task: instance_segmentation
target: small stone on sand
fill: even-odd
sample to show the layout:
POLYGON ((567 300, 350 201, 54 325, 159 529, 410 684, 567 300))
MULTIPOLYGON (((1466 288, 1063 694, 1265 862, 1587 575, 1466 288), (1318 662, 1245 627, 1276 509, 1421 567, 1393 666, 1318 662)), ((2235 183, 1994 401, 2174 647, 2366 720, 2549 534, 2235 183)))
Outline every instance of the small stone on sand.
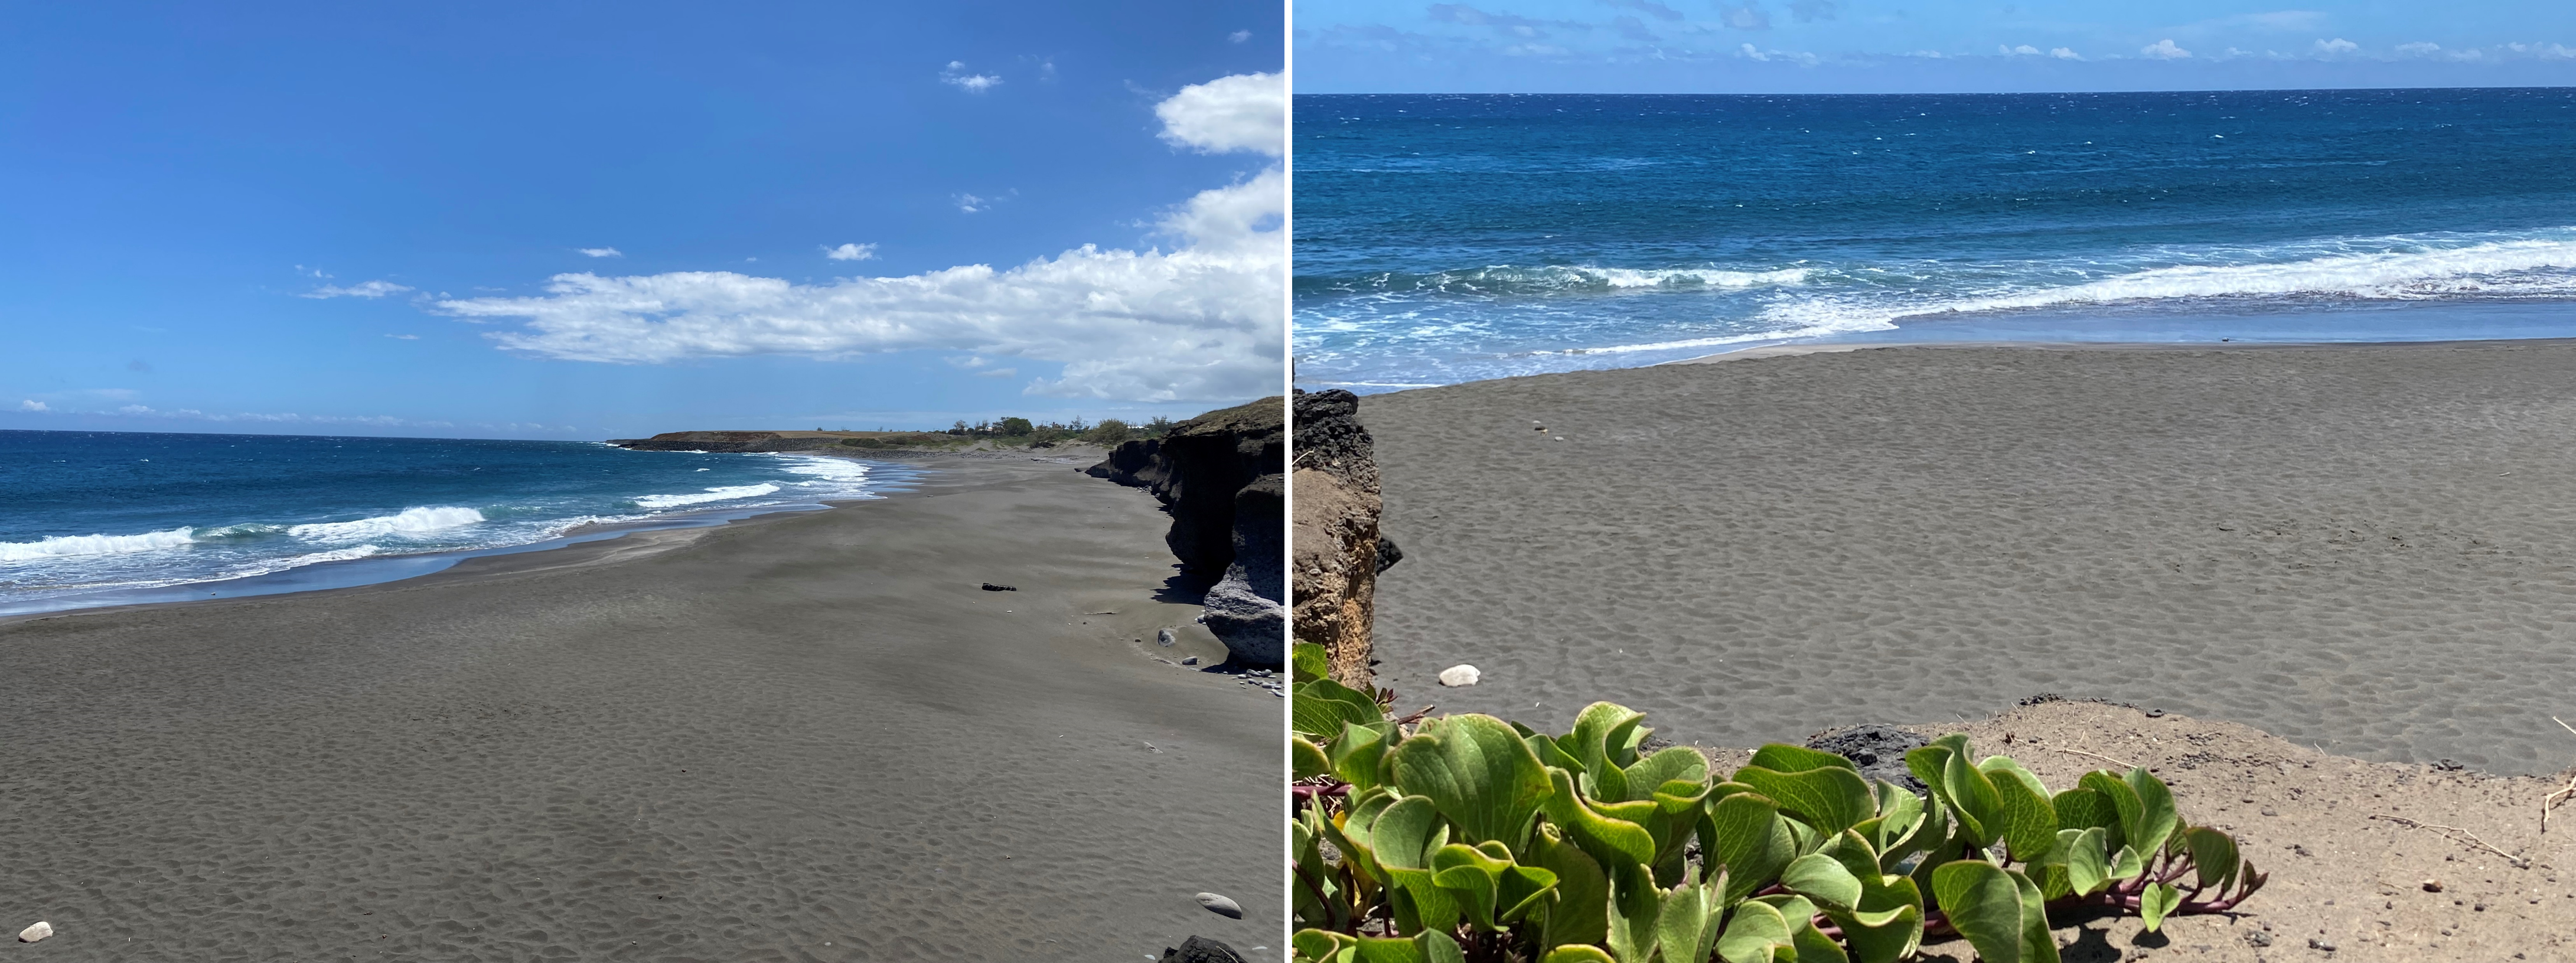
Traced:
MULTIPOLYGON (((21 931, 18 937, 21 942, 31 943, 39 941, 53 935, 53 929, 48 922, 39 921, 21 931)), ((1238 910, 1235 915, 1240 915, 1238 910)))
POLYGON ((1195 895, 1200 905, 1211 912, 1231 918, 1240 919, 1244 916, 1242 909, 1236 901, 1218 894, 1202 892, 1195 895))
POLYGON ((1198 657, 1194 656, 1188 656, 1183 659, 1180 664, 1186 666, 1193 666, 1199 663, 1198 657))
POLYGON ((1471 686, 1477 684, 1481 676, 1481 670, 1470 664, 1460 664, 1441 671, 1438 676, 1438 680, 1443 686, 1458 687, 1471 686))
POLYGON ((1176 643, 1177 638, 1174 632, 1169 628, 1158 629, 1157 641, 1160 646, 1169 647, 1176 643))
POLYGON ((986 582, 981 585, 983 591, 997 592, 1017 591, 1016 587, 986 582))

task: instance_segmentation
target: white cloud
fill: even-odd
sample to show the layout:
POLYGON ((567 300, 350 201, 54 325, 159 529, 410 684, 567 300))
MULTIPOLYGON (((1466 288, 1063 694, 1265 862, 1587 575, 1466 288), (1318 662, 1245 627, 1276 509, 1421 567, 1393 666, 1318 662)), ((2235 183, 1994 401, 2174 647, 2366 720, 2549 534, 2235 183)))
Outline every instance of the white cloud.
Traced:
POLYGON ((955 196, 954 200, 962 213, 976 213, 990 209, 992 200, 969 193, 962 193, 955 196))
MULTIPOLYGON (((1061 365, 1061 377, 1031 381, 1026 393, 1149 402, 1237 400, 1276 392, 1285 348, 1285 173, 1275 164, 1246 180, 1202 192, 1164 213, 1156 227, 1177 246, 1136 251, 1085 246, 1004 269, 978 263, 901 277, 849 278, 813 285, 718 270, 607 278, 587 272, 556 275, 541 296, 441 299, 434 310, 470 320, 518 320, 519 327, 489 335, 509 349, 562 360, 638 364, 764 355, 842 358, 901 351, 960 353, 979 376, 1016 377, 1022 366, 990 367, 984 356, 1061 365)), ((1283 91, 1274 75, 1246 75, 1194 86, 1157 106, 1168 140, 1209 151, 1242 150, 1277 154, 1284 117, 1283 91), (1262 138, 1243 117, 1266 88, 1272 127, 1262 138)), ((992 199, 959 194, 961 206, 982 210, 992 199)))
POLYGON ((324 299, 341 297, 380 298, 393 294, 415 290, 410 287, 381 280, 370 280, 346 287, 327 285, 305 293, 301 297, 316 299, 324 299))
POLYGON ((1228 42, 1238 44, 1247 42, 1251 36, 1251 32, 1247 30, 1237 30, 1228 35, 1228 42))
POLYGON ((2394 50, 2401 55, 2426 56, 2440 52, 2442 48, 2437 43, 2427 42, 2415 42, 2397 45, 2394 50))
POLYGON ((2070 48, 2061 46, 2052 49, 2049 53, 2052 58, 2072 60, 2082 60, 2083 58, 2070 48))
POLYGON ((852 243, 846 243, 833 247, 824 248, 827 258, 838 261, 862 261, 874 258, 877 245, 873 243, 864 244, 852 243))
POLYGON ((24 399, 20 404, 18 410, 25 412, 45 412, 51 409, 45 402, 32 399, 24 399))
POLYGON ((2192 56, 2191 52, 2176 45, 2174 41, 2168 38, 2142 48, 2141 55, 2153 59, 2171 60, 2188 58, 2192 56))
POLYGON ((2027 55, 2036 56, 2042 53, 2038 48, 2025 44, 2018 47, 1999 45, 1999 52, 2005 56, 2018 55, 2027 55))
POLYGON ((583 248, 575 249, 581 254, 594 258, 600 258, 623 257, 622 252, 613 247, 596 247, 594 248, 583 248))
POLYGON ((1815 66, 1821 59, 1811 52, 1801 52, 1777 50, 1762 50, 1749 43, 1741 43, 1737 55, 1761 62, 1777 60, 1797 63, 1804 66, 1815 66))
POLYGON ((415 334, 389 334, 383 335, 388 338, 402 340, 418 340, 419 336, 415 334))
POLYGON ((1284 79, 1278 74, 1256 73, 1230 76, 1184 88, 1154 108, 1164 127, 1161 137, 1174 145, 1191 147, 1206 153, 1251 151, 1275 157, 1283 155, 1287 108, 1284 79))
POLYGON ((1017 376, 1017 368, 999 368, 976 372, 976 377, 1001 378, 1010 378, 1017 376))
POLYGON ((2330 55, 2348 53, 2358 50, 2359 45, 2351 41, 2339 37, 2331 40, 2321 39, 2315 40, 2314 47, 2319 54, 2330 55))
POLYGON ((951 61, 942 72, 941 82, 958 87, 971 93, 983 93, 1003 83, 1003 79, 996 75, 975 74, 967 72, 962 61, 951 61))

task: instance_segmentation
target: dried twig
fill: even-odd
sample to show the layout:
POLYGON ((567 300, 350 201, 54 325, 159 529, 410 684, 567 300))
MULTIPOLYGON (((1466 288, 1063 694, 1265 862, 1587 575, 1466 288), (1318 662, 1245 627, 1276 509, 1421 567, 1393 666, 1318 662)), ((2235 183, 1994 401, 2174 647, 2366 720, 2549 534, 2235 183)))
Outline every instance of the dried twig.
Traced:
POLYGON ((2132 763, 2090 751, 2060 747, 2031 739, 2027 744, 2054 751, 2084 756, 2108 762, 2126 769, 2142 768, 2132 763))
POLYGON ((2530 861, 2497 848, 2487 843, 2468 830, 2459 827, 2426 823, 2399 816, 2384 814, 2373 814, 2368 818, 2390 821, 2412 828, 2427 829, 2439 832, 2458 842, 2463 842, 2504 858, 2518 868, 2529 868, 2530 861))
MULTIPOLYGON (((2576 775, 2572 775, 2566 786, 2545 796, 2543 801, 2540 825, 2540 832, 2546 834, 2551 812, 2554 807, 2572 798, 2576 798, 2576 775)), ((2572 726, 2553 715, 2551 720, 2576 735, 2576 726, 2572 726)))

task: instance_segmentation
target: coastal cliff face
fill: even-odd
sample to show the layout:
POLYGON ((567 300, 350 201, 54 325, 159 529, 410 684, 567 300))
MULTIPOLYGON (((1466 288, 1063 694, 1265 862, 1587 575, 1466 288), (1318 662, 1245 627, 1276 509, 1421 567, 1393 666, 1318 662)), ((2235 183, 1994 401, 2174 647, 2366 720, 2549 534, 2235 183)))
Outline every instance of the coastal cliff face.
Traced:
POLYGON ((1358 397, 1345 390, 1295 395, 1295 507, 1292 566, 1294 573, 1293 635, 1296 641, 1321 645, 1328 654, 1331 678, 1356 688, 1374 682, 1370 662, 1374 591, 1377 577, 1401 555, 1379 532, 1380 490, 1371 437, 1356 419, 1358 397))
POLYGON ((1286 619, 1280 536, 1284 521, 1286 437, 1283 398, 1271 397, 1242 406, 1207 413, 1177 424, 1164 437, 1123 443, 1087 473, 1116 483, 1149 489, 1168 509, 1172 522, 1165 540, 1187 573, 1217 580, 1207 593, 1205 622, 1241 664, 1273 667, 1284 662, 1282 631, 1286 619))
POLYGON ((730 453, 803 451, 836 448, 844 438, 878 433, 785 432, 775 431, 683 431, 661 433, 646 439, 615 439, 606 443, 633 450, 654 451, 701 451, 730 453))

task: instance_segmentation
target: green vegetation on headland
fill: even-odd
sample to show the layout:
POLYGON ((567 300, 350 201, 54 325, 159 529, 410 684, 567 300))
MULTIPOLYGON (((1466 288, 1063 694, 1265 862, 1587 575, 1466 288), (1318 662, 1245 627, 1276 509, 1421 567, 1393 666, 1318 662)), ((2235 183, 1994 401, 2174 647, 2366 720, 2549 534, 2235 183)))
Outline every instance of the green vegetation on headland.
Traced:
POLYGON ((1905 769, 1929 794, 1865 775, 1845 756, 1799 746, 1765 745, 1729 777, 1714 778, 1707 756, 1683 745, 1646 753, 1643 714, 1605 701, 1583 709, 1569 733, 1551 736, 1487 715, 1389 717, 1390 693, 1333 682, 1320 645, 1294 647, 1292 881, 1297 923, 1292 959, 1317 963, 1697 963, 1890 962, 1913 957, 1925 938, 1964 938, 1983 963, 2056 963, 2049 914, 2140 914, 2151 932, 2169 915, 2228 912, 2265 882, 2226 832, 2185 822, 2165 784, 2144 768, 2086 773, 2076 787, 2052 794, 2029 769, 2002 755, 1975 760, 1965 735, 1950 735, 1904 753, 1905 769))
POLYGON ((1150 422, 1133 425, 1117 419, 1104 419, 1092 425, 1077 417, 1069 422, 1035 423, 1027 418, 1013 417, 970 423, 960 419, 947 431, 881 434, 843 439, 842 445, 863 448, 960 448, 981 441, 997 446, 1049 447, 1069 441, 1111 446, 1130 440, 1159 437, 1167 433, 1175 422, 1159 415, 1150 422))

